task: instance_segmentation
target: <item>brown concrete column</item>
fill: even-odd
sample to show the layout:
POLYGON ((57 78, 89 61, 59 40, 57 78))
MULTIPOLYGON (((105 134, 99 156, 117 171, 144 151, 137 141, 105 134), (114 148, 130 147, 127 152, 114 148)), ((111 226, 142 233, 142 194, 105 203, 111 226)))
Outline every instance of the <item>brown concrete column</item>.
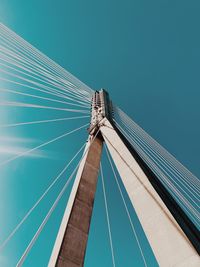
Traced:
POLYGON ((78 189, 72 209, 61 247, 56 264, 56 267, 78 267, 83 266, 88 236, 95 194, 97 181, 100 162, 102 149, 103 145, 103 140, 101 136, 97 136, 94 140, 89 149, 84 168, 81 177, 78 189))

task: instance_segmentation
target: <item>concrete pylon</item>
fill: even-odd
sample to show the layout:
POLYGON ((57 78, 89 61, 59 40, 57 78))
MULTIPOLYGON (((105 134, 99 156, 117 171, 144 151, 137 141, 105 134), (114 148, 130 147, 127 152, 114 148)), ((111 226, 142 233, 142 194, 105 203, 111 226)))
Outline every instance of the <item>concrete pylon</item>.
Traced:
POLYGON ((91 218, 93 207, 100 161, 102 150, 103 140, 100 134, 95 137, 91 136, 88 142, 87 148, 88 150, 85 157, 83 158, 82 163, 79 168, 76 178, 65 213, 60 228, 54 247, 52 255, 49 262, 49 267, 79 267, 83 266, 86 249, 91 218))
POLYGON ((164 186, 136 152, 132 146, 131 150, 128 142, 115 126, 112 120, 112 104, 107 93, 103 90, 94 94, 92 104, 91 121, 89 131, 90 135, 83 159, 79 167, 78 171, 61 225, 50 260, 48 267, 78 267, 83 266, 86 247, 95 193, 98 173, 104 138, 104 140, 121 177, 123 183, 143 229, 160 267, 196 267, 200 266, 200 259, 198 254, 200 250, 200 244, 198 230, 179 206, 164 186), (101 135, 97 134, 101 131, 101 135))
POLYGON ((101 123, 100 129, 103 137, 121 178, 133 206, 146 236, 152 249, 159 266, 164 267, 200 267, 200 259, 198 253, 169 210, 155 189, 150 182, 147 176, 136 160, 132 155, 110 122, 105 118, 101 123))

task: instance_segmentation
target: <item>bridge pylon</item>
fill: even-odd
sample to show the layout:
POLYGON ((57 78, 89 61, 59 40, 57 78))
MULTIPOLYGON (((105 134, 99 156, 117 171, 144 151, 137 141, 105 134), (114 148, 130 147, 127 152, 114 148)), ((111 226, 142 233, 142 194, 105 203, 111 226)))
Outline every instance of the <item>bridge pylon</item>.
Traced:
POLYGON ((118 171, 133 206, 158 263, 162 267, 186 266, 195 267, 200 265, 199 256, 200 250, 199 233, 196 227, 188 217, 155 175, 149 168, 123 135, 117 128, 113 122, 112 105, 108 94, 104 89, 98 92, 95 92, 92 100, 91 119, 88 141, 82 159, 80 163, 74 183, 59 230, 49 263, 48 267, 77 267, 83 266, 94 200, 103 144, 105 142, 118 171))

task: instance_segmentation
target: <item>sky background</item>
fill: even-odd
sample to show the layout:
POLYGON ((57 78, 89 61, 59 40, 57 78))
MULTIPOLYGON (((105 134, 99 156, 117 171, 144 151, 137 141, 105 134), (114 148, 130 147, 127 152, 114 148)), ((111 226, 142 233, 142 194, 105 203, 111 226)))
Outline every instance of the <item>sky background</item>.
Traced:
MULTIPOLYGON (((126 0, 122 1, 106 0, 99 1, 37 0, 0 0, 0 18, 3 23, 62 66, 93 89, 107 88, 113 101, 162 145, 196 175, 200 177, 200 152, 200 125, 199 121, 200 111, 200 37, 199 33, 200 17, 200 1, 172 0, 168 1, 126 0)), ((83 129, 81 134, 49 146, 36 155, 13 162, 1 168, 0 209, 1 214, 0 229, 0 242, 4 239, 25 213, 30 208, 50 182, 64 166, 72 154, 76 152, 87 138, 87 134, 83 129)), ((124 211, 112 179, 107 179, 107 188, 112 188, 108 199, 113 220, 113 236, 116 254, 116 266, 143 266, 137 247, 128 227, 125 232, 118 230, 128 222, 123 215, 124 211)), ((99 178, 99 182, 86 259, 85 267, 93 267, 112 266, 102 193, 101 182, 99 178)), ((14 266, 30 240, 59 190, 63 186, 64 179, 59 184, 8 245, 0 256, 1 266, 10 267, 14 266)), ((12 142, 19 144, 23 140, 23 146, 32 147, 87 122, 85 119, 67 124, 61 123, 45 126, 32 126, 16 129, 9 133, 1 129, 0 138, 1 144, 7 142, 12 146, 12 142)), ((24 265, 28 267, 46 267, 69 190, 59 205, 24 265)), ((43 118, 53 118, 62 115, 58 112, 41 113, 35 110, 28 113, 14 109, 7 110, 1 109, 0 118, 1 123, 43 118)), ((157 265, 147 244, 143 242, 146 255, 151 266, 157 265)), ((146 241, 136 219, 135 223, 142 241, 146 241)), ((105 177, 111 177, 109 169, 105 162, 105 177)), ((1 153, 0 160, 10 156, 1 153)), ((133 217, 135 217, 134 211, 130 208, 133 217)))

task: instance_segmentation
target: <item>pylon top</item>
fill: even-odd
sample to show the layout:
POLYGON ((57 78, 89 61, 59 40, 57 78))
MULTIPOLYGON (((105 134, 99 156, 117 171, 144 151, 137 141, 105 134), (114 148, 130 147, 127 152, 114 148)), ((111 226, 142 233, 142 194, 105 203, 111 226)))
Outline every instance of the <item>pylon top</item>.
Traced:
POLYGON ((102 121, 102 119, 106 118, 110 120, 112 119, 112 103, 109 97, 109 96, 108 92, 104 89, 99 90, 101 91, 96 91, 93 96, 92 98, 91 109, 91 120, 89 130, 90 135, 93 135, 98 130, 100 121, 102 121))

